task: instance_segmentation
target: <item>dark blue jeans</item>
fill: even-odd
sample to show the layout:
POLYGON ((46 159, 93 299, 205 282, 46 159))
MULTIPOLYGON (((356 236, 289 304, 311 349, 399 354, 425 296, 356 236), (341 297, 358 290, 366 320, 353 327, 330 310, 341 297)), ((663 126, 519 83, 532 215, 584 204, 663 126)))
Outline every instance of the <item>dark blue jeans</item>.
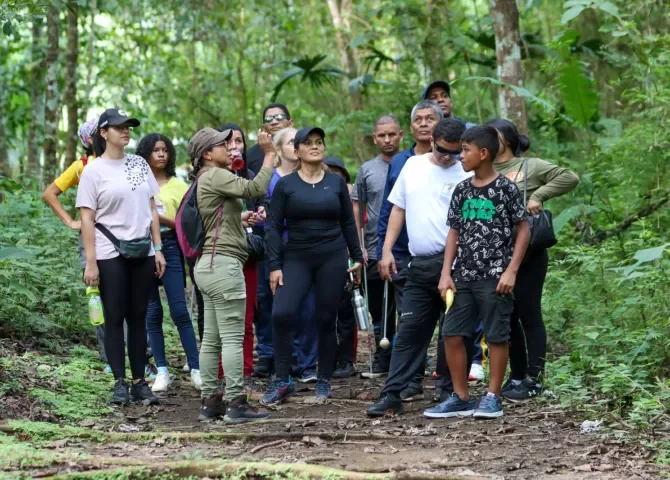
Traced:
MULTIPOLYGON (((312 289, 302 305, 297 317, 293 355, 301 372, 307 370, 316 370, 318 350, 318 332, 316 324, 313 320, 315 309, 314 290, 312 289)), ((257 340, 256 350, 259 358, 274 358, 274 350, 272 340, 272 321, 271 323, 273 297, 269 282, 269 272, 267 260, 258 263, 257 307, 255 321, 255 332, 257 340)))
POLYGON ((157 367, 167 367, 164 338, 162 326, 163 320, 163 309, 159 293, 159 283, 163 285, 167 297, 171 318, 177 327, 181 342, 190 368, 199 370, 199 359, 195 333, 187 307, 185 293, 185 275, 183 257, 176 240, 169 239, 163 241, 163 254, 167 264, 165 272, 161 280, 156 280, 151 288, 146 320, 147 330, 157 367))

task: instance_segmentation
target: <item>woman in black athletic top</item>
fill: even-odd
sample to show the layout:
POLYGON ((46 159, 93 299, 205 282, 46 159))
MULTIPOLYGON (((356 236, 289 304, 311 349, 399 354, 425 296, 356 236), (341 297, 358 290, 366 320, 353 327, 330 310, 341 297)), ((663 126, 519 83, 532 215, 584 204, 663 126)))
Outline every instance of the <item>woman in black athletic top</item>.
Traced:
POLYGON ((332 396, 329 380, 332 374, 337 346, 336 329, 336 316, 348 272, 359 272, 363 260, 348 188, 343 178, 324 169, 325 134, 322 129, 309 127, 299 130, 295 135, 294 146, 298 162, 297 171, 283 177, 277 182, 271 199, 266 243, 270 274, 270 285, 275 295, 272 316, 276 376, 262 400, 262 405, 277 405, 294 393, 295 389, 290 375, 293 339, 293 323, 300 305, 313 286, 315 290, 316 311, 314 319, 319 329, 317 398, 324 400, 332 396), (355 265, 345 270, 349 255, 353 260, 355 265), (285 229, 288 239, 284 246, 282 238, 285 229))

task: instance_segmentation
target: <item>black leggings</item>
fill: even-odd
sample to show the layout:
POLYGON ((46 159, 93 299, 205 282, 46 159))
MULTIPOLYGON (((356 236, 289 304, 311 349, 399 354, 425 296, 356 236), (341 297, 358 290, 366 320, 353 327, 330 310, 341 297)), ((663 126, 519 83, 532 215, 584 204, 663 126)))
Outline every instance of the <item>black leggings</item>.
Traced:
POLYGON ((316 307, 313 321, 317 323, 319 335, 318 346, 318 366, 320 378, 329 379, 332 374, 337 349, 336 318, 346 280, 348 254, 345 248, 325 254, 285 254, 282 270, 283 276, 283 286, 278 287, 274 298, 272 314, 273 342, 275 353, 276 378, 281 381, 288 381, 291 369, 294 334, 294 329, 299 309, 310 290, 314 286, 316 307))
POLYGON ((189 272, 189 276, 192 282, 194 292, 196 297, 197 313, 197 322, 199 338, 201 343, 203 339, 204 329, 204 300, 202 294, 197 285, 195 280, 194 273, 194 265, 188 260, 189 272))
POLYGON ((112 259, 96 261, 99 269, 101 298, 103 303, 105 335, 105 350, 115 379, 125 378, 125 361, 124 318, 127 324, 128 355, 133 379, 144 378, 146 358, 147 339, 145 322, 147 311, 150 289, 155 281, 155 260, 153 256, 142 259, 129 260, 119 256, 112 259))
POLYGON ((518 272, 516 280, 514 309, 511 319, 510 350, 510 357, 511 377, 516 380, 522 380, 526 375, 540 380, 544 373, 547 348, 547 342, 546 329, 543 321, 541 305, 543 286, 548 267, 548 254, 546 248, 532 253, 521 266, 518 272))

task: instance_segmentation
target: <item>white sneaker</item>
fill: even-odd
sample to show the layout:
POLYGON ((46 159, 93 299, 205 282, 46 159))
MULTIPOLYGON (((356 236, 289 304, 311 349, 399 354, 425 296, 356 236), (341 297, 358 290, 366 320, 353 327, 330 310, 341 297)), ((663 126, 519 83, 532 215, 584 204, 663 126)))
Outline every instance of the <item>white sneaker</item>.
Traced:
POLYGON ((186 362, 183 367, 183 371, 188 373, 190 370, 190 368, 188 362, 186 362))
POLYGON ((479 381, 483 380, 485 376, 485 372, 483 367, 482 365, 473 363, 469 374, 468 380, 473 381, 479 381))
POLYGON ((152 387, 152 392, 156 393, 157 392, 164 392, 168 390, 168 387, 172 381, 168 373, 163 372, 159 372, 157 375, 152 387))
POLYGON ((200 371, 195 369, 191 369, 193 370, 190 370, 191 379, 193 384, 198 391, 202 390, 202 382, 201 378, 200 371))

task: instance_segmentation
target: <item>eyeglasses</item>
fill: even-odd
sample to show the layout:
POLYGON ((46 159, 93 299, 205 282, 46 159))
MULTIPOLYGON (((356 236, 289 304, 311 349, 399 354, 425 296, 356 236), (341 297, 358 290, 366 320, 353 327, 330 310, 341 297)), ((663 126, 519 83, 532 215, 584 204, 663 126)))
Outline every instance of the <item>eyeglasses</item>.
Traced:
POLYGON ((461 156, 461 150, 451 150, 440 147, 435 141, 434 146, 435 150, 442 156, 446 156, 448 155, 452 157, 456 157, 457 158, 461 156))
POLYGON ((264 123, 266 124, 270 123, 274 120, 275 120, 279 122, 289 119, 288 115, 287 115, 283 113, 279 113, 281 114, 272 115, 268 115, 264 117, 264 123))

